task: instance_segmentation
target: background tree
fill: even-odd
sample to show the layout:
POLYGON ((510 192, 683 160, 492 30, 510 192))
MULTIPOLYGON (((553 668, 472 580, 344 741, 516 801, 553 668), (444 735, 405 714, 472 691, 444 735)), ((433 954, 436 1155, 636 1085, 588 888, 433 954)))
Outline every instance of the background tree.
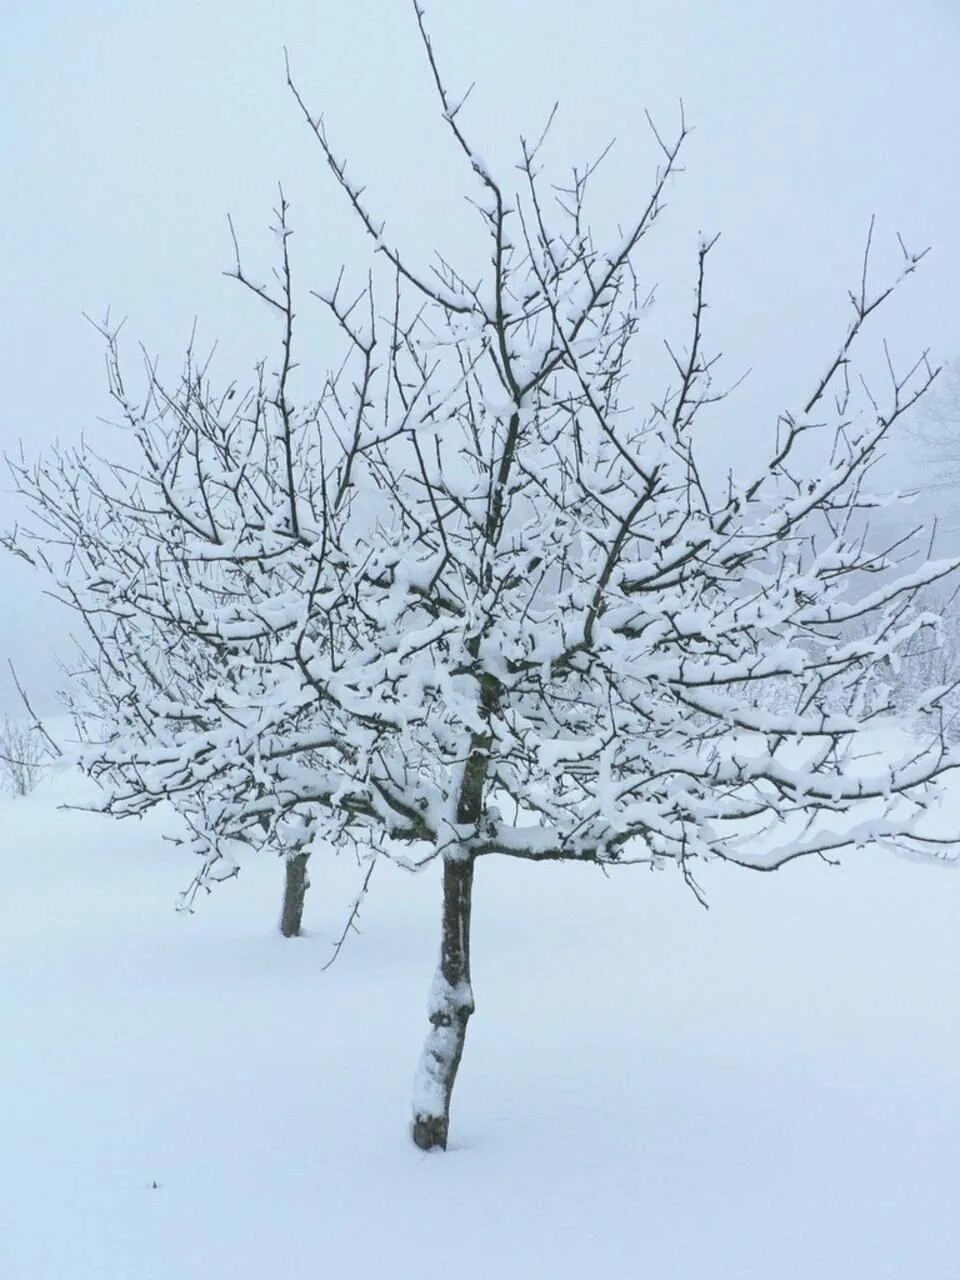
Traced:
MULTIPOLYGON (((104 460, 84 441, 74 450, 55 453, 28 469, 22 460, 11 464, 39 519, 33 536, 7 536, 6 546, 55 580, 53 590, 84 622, 68 672, 67 705, 87 746, 81 759, 95 758, 101 734, 141 741, 145 749, 156 749, 164 740, 166 722, 178 715, 198 729, 213 724, 204 709, 209 699, 222 698, 242 671, 231 659, 230 645, 203 630, 202 618, 253 587, 242 554, 235 573, 223 574, 216 552, 218 533, 204 478, 194 485, 202 448, 222 468, 230 467, 244 421, 263 422, 269 394, 263 369, 258 370, 257 385, 239 398, 233 385, 215 399, 207 379, 208 361, 198 361, 191 345, 174 391, 163 386, 145 352, 141 394, 131 395, 121 366, 117 334, 108 321, 97 327, 105 342, 108 389, 120 416, 114 425, 128 440, 118 440, 118 461, 104 460), (75 590, 74 561, 79 557, 87 589, 97 592, 97 608, 86 609, 75 590), (206 535, 212 546, 207 555, 193 556, 187 546, 206 535)), ((280 928, 284 936, 299 936, 307 888, 308 832, 290 840, 263 815, 258 828, 233 838, 281 853, 286 865, 280 928)), ((280 474, 268 459, 246 458, 242 478, 252 517, 261 520, 278 505, 275 490, 280 474)), ((203 788, 168 797, 198 842, 212 822, 203 788)), ((199 889, 237 872, 234 859, 222 859, 187 888, 182 904, 190 908, 199 889)), ((260 576, 269 575, 274 566, 268 558, 255 565, 260 576)), ((262 637, 256 652, 267 662, 268 646, 262 637)))
MULTIPOLYGON (((943 855, 950 845, 920 822, 940 776, 957 763, 939 724, 903 758, 860 758, 861 732, 890 708, 875 673, 936 619, 913 608, 917 592, 955 570, 957 560, 929 562, 916 538, 872 546, 863 519, 882 502, 865 489, 865 476, 892 427, 934 378, 926 357, 891 379, 885 403, 849 375, 860 335, 894 286, 870 290, 868 247, 847 330, 803 403, 777 420, 766 459, 719 485, 700 468, 693 427, 724 397, 705 343, 707 240, 699 245, 689 339, 670 353, 672 381, 652 393, 631 365, 645 303, 641 254, 686 138, 685 124, 666 142, 647 197, 611 246, 595 243, 585 204, 592 166, 552 189, 540 172, 544 139, 521 142, 518 190, 508 190, 467 141, 416 4, 415 12, 446 125, 472 173, 490 259, 479 282, 442 259, 419 271, 390 240, 291 80, 291 88, 338 184, 368 234, 388 299, 377 306, 373 280, 354 298, 340 284, 321 296, 345 338, 346 360, 312 393, 294 387, 294 313, 285 201, 278 210, 281 265, 268 286, 234 273, 279 319, 279 357, 243 393, 192 369, 167 393, 150 367, 147 397, 124 411, 140 462, 122 467, 72 455, 17 472, 40 546, 20 532, 15 543, 38 561, 56 538, 62 594, 91 634, 94 686, 111 690, 105 732, 83 761, 105 789, 103 810, 128 817, 170 800, 189 816, 204 883, 232 870, 231 842, 270 839, 299 855, 317 843, 356 849, 367 874, 381 855, 413 867, 442 862, 441 946, 415 1094, 413 1138, 422 1149, 446 1146, 451 1096, 474 1003, 469 963, 474 868, 486 857, 676 867, 696 893, 696 862, 711 858, 766 872, 794 859, 880 844, 943 855)), ((926 689, 916 705, 935 709, 945 689, 926 689)), ((904 251, 903 279, 920 259, 904 251)))
POLYGON ((0 789, 9 791, 12 795, 20 797, 27 796, 35 789, 48 755, 46 746, 40 733, 34 725, 20 721, 13 721, 5 715, 0 723, 0 789))
POLYGON ((935 389, 924 400, 920 411, 914 415, 910 425, 910 433, 922 447, 924 461, 921 486, 925 489, 956 489, 960 484, 960 362, 956 361, 945 367, 935 389))

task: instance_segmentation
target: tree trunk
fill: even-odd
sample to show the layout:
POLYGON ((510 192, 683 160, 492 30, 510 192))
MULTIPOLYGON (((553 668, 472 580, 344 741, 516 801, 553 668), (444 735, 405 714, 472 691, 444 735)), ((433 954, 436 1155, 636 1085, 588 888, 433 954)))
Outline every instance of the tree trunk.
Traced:
POLYGON ((467 1022, 475 1007, 470 981, 470 924, 474 858, 458 859, 454 856, 444 858, 442 935, 440 960, 431 993, 429 1015, 431 1026, 422 1053, 415 1083, 413 1140, 422 1150, 446 1149, 451 1097, 464 1046, 467 1022))
POLYGON ((306 892, 310 883, 307 871, 309 853, 303 852, 285 860, 285 885, 280 928, 283 937, 295 937, 300 935, 306 892))

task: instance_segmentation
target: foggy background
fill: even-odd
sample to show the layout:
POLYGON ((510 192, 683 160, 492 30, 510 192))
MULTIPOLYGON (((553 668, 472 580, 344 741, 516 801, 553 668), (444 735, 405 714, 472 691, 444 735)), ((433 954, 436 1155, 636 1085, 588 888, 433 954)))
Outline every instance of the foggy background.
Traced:
MULTIPOLYGON (((225 214, 233 215, 247 266, 264 276, 275 244, 268 230, 280 180, 291 203, 292 246, 304 314, 307 289, 329 287, 342 263, 364 272, 367 249, 284 82, 284 44, 303 95, 366 190, 366 201, 411 261, 438 248, 458 262, 482 262, 483 230, 462 197, 475 194, 471 176, 441 120, 406 0, 84 0, 0 0, 0 386, 2 449, 34 454, 56 442, 108 440, 101 342, 81 315, 127 317, 125 351, 134 367, 140 340, 173 375, 196 319, 201 349, 217 343, 221 378, 240 378, 272 347, 269 320, 224 272, 233 262, 225 214)), ((883 335, 902 366, 928 344, 937 360, 960 356, 960 180, 956 158, 960 73, 960 4, 941 0, 536 0, 434 0, 426 15, 453 96, 477 81, 461 121, 487 161, 507 182, 519 134, 537 135, 554 100, 561 102, 548 156, 555 176, 593 157, 613 135, 618 144, 596 180, 595 225, 604 239, 646 199, 656 155, 644 108, 668 137, 676 126, 679 98, 694 129, 668 211, 637 262, 659 300, 646 322, 653 398, 662 388, 661 338, 679 336, 689 307, 698 234, 721 232, 708 285, 710 349, 723 351, 726 377, 752 372, 703 444, 718 469, 755 457, 776 420, 820 375, 850 319, 846 291, 857 283, 868 222, 876 214, 876 279, 898 265, 897 231, 914 251, 931 244, 932 252, 902 293, 882 311, 865 348, 875 358, 883 335)), ((19 710, 5 662, 12 659, 40 711, 55 706, 56 653, 68 654, 71 617, 44 600, 34 575, 5 555, 0 562, 0 712, 19 710)), ((336 358, 321 326, 305 325, 299 378, 304 391, 336 358)), ((908 439, 888 473, 910 483, 930 477, 931 465, 908 439)), ((0 525, 9 527, 21 514, 4 476, 0 525)), ((941 491, 935 505, 947 514, 953 499, 941 491)))

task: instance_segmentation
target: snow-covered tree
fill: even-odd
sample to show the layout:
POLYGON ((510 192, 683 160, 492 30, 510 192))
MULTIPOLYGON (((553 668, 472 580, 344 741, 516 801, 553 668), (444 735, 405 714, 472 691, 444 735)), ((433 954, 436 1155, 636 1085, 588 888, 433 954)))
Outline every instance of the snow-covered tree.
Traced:
MULTIPOLYGON (((261 366, 251 388, 215 390, 208 370, 192 365, 168 392, 149 366, 146 397, 132 397, 114 361, 113 381, 138 457, 113 465, 73 453, 16 473, 38 519, 16 544, 36 561, 43 552, 88 632, 89 676, 106 731, 84 756, 110 814, 127 817, 171 800, 190 820, 205 882, 233 870, 232 841, 271 842, 296 857, 319 844, 414 866, 442 862, 441 944, 414 1104, 413 1140, 423 1149, 446 1146, 451 1095, 474 1002, 470 968, 470 917, 475 869, 488 856, 677 868, 696 892, 696 863, 707 858, 769 872, 794 859, 881 844, 942 854, 949 846, 920 822, 942 774, 958 762, 936 729, 903 759, 858 758, 862 731, 888 709, 879 676, 931 617, 914 609, 916 592, 954 571, 957 561, 927 561, 923 545, 871 546, 864 516, 882 501, 865 489, 865 474, 889 432, 935 375, 925 358, 892 380, 885 401, 849 376, 860 335, 891 289, 870 290, 867 266, 836 350, 798 407, 755 429, 756 457, 720 486, 700 468, 694 428, 723 398, 704 333, 710 240, 699 245, 688 341, 670 349, 671 385, 652 388, 632 355, 647 326, 643 252, 686 138, 685 125, 667 142, 648 194, 612 245, 596 244, 586 221, 590 167, 555 189, 542 178, 543 140, 521 143, 517 189, 507 188, 468 141, 414 5, 444 119, 472 174, 475 203, 490 251, 481 281, 440 259, 421 271, 395 245, 291 81, 294 96, 392 284, 378 306, 372 284, 353 299, 341 284, 322 297, 345 337, 346 359, 318 388, 295 385, 295 326, 286 202, 278 210, 281 262, 272 283, 256 284, 237 260, 236 275, 278 317, 278 359, 261 366), (813 473, 798 458, 807 440, 820 440, 813 473)), ((903 277, 919 259, 904 253, 903 277)))
MULTIPOLYGON (((181 707, 184 727, 213 728, 218 720, 204 709, 245 673, 232 648, 203 624, 239 594, 253 603, 285 591, 282 563, 274 559, 244 561, 239 555, 227 569, 209 547, 205 555, 194 555, 197 542, 218 546, 219 522, 225 520, 223 493, 216 493, 217 524, 207 506, 213 474, 223 479, 239 449, 249 446, 273 412, 284 413, 283 388, 268 390, 262 368, 255 387, 239 397, 233 385, 214 398, 207 376, 207 365, 188 350, 175 392, 164 388, 146 357, 142 393, 136 398, 128 390, 120 360, 118 330, 102 325, 109 392, 119 412, 117 458, 109 461, 84 442, 75 450, 57 451, 29 468, 22 459, 10 464, 39 521, 29 534, 18 531, 4 539, 8 547, 54 579, 53 592, 83 620, 69 667, 65 699, 89 747, 82 760, 96 762, 98 734, 158 750, 181 707)), ((272 848, 285 857, 285 885, 279 928, 287 936, 299 935, 308 880, 309 840, 288 836, 264 815, 250 831, 230 833, 234 839, 272 848)), ((244 519, 259 518, 278 506, 277 488, 286 474, 264 439, 264 453, 243 459, 244 519)), ((201 847, 215 824, 205 789, 193 787, 168 796, 201 847)), ((207 864, 183 894, 183 906, 190 907, 198 891, 237 872, 236 861, 207 864)), ((270 661, 267 636, 251 644, 259 662, 270 661)), ((101 767, 91 762, 91 772, 103 782, 101 767)))

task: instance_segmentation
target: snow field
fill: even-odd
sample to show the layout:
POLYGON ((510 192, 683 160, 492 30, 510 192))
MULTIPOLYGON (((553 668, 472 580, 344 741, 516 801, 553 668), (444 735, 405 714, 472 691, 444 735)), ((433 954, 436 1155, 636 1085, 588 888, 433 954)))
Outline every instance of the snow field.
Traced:
POLYGON ((676 1280, 940 1280, 958 1268, 955 1161, 960 1142, 957 872, 864 853, 839 868, 801 863, 768 877, 714 865, 702 875, 712 909, 703 912, 677 875, 629 867, 607 879, 596 868, 522 865, 490 856, 477 866, 473 979, 477 1006, 454 1099, 451 1151, 424 1157, 405 1134, 439 929, 436 869, 417 876, 379 867, 360 927, 333 969, 321 973, 357 875, 347 861, 315 862, 305 938, 286 942, 274 931, 282 869, 270 860, 254 862, 184 917, 172 905, 192 872, 190 856, 161 840, 162 822, 118 823, 55 807, 84 793, 82 782, 61 775, 26 800, 2 802, 4 845, 0 860, 0 1099, 0 1276, 15 1280, 256 1280, 266 1277, 581 1278, 676 1280))

